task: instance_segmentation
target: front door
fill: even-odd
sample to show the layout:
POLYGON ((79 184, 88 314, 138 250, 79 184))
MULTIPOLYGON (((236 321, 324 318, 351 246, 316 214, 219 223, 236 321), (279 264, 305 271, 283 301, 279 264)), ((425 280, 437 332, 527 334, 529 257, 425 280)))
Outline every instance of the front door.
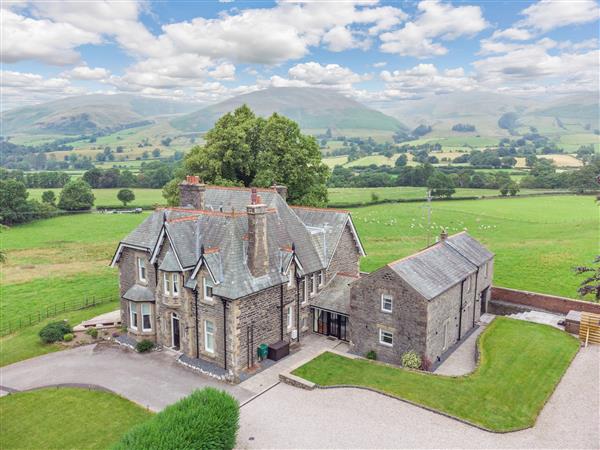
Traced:
POLYGON ((172 315, 172 346, 175 350, 179 350, 180 346, 180 325, 178 316, 174 313, 172 315))
POLYGON ((333 336, 337 338, 339 338, 339 329, 338 318, 338 314, 334 313, 328 313, 329 317, 329 322, 328 335, 333 336))

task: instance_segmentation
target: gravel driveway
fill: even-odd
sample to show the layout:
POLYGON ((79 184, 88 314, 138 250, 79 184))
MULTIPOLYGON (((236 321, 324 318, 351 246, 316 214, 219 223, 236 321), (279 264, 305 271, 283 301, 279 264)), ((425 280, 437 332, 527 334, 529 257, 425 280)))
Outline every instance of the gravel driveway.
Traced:
POLYGON ((0 386, 20 390, 24 390, 42 386, 69 383, 95 384, 111 390, 154 411, 158 411, 197 389, 210 386, 228 391, 241 402, 249 398, 254 394, 238 386, 233 386, 193 372, 177 363, 174 355, 164 352, 154 352, 147 354, 140 354, 119 346, 97 345, 90 345, 45 355, 0 368, 0 386))
POLYGON ((513 433, 499 434, 484 431, 426 410, 379 394, 357 389, 339 389, 307 391, 281 384, 241 407, 241 428, 238 438, 238 445, 243 448, 492 448, 575 448, 596 449, 600 448, 599 386, 600 346, 593 346, 580 351, 542 412, 533 428, 513 433))

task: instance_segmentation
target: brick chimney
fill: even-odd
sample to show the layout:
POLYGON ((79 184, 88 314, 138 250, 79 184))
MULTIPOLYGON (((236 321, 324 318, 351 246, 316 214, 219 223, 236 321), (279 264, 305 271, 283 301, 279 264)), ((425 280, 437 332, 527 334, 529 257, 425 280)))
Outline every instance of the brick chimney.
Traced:
POLYGON ((445 228, 441 230, 440 237, 440 241, 444 241, 448 238, 448 234, 445 228))
POLYGON ((282 197, 284 201, 287 201, 288 188, 284 185, 273 185, 271 188, 276 190, 278 194, 282 197))
POLYGON ((191 207, 197 210, 203 210, 205 207, 205 184, 200 182, 198 176, 187 176, 185 181, 179 184, 180 196, 180 207, 191 207))
POLYGON ((247 205, 248 223, 248 254, 247 263, 250 271, 254 277, 260 277, 267 273, 269 266, 269 259, 267 243, 267 220, 266 205, 262 203, 260 196, 258 196, 255 188, 252 188, 251 199, 251 204, 247 205))

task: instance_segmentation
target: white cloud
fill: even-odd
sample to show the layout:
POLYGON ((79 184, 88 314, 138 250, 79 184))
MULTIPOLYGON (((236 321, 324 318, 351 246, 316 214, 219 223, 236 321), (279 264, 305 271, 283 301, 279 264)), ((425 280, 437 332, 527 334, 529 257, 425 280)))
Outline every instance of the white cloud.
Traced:
POLYGON ((216 68, 209 72, 209 75, 213 78, 223 80, 235 80, 235 73, 236 69, 234 65, 229 63, 223 63, 216 67, 216 68))
POLYGON ((532 28, 544 32, 554 29, 570 25, 577 25, 592 22, 596 20, 600 17, 600 12, 596 0, 575 0, 571 1, 557 0, 541 0, 525 9, 520 13, 526 17, 518 23, 518 26, 532 28))
POLYGON ((76 95, 85 93, 84 89, 72 86, 69 80, 63 77, 59 77, 45 78, 41 75, 32 73, 2 70, 0 73, 0 77, 2 84, 2 98, 3 108, 8 109, 15 107, 47 101, 63 97, 69 95, 76 95))
POLYGON ((99 34, 81 29, 66 23, 56 23, 46 19, 38 20, 26 17, 7 9, 2 9, 0 29, 2 58, 4 63, 13 63, 25 60, 38 60, 48 64, 57 65, 65 65, 75 63, 81 59, 75 48, 84 44, 99 44, 102 40, 99 34))
POLYGON ((419 96, 436 93, 437 94, 458 91, 469 91, 477 88, 477 83, 473 77, 466 75, 463 68, 447 69, 441 72, 434 64, 420 64, 408 70, 382 71, 380 77, 386 84, 386 91, 388 96, 393 97, 408 98, 412 96, 419 96))
POLYGON ((110 76, 110 71, 104 68, 96 67, 98 68, 91 68, 86 65, 81 65, 83 66, 78 66, 67 72, 64 75, 69 78, 81 80, 101 80, 106 78, 110 76))
POLYGON ((323 43, 326 44, 329 50, 335 52, 339 52, 358 47, 368 48, 370 45, 370 41, 366 40, 359 42, 348 28, 343 26, 336 26, 323 35, 323 43))
POLYGON ((386 61, 383 61, 372 64, 374 65, 372 66, 376 68, 381 68, 386 66, 387 64, 387 62, 386 61))
POLYGON ((530 40, 534 37, 531 32, 525 29, 519 28, 507 28, 509 29, 495 31, 490 39, 506 39, 520 41, 530 40))
POLYGON ((433 40, 438 39, 444 41, 453 40, 461 36, 471 36, 481 31, 487 27, 487 23, 483 17, 480 7, 471 5, 454 7, 450 4, 440 2, 436 0, 423 0, 418 4, 419 16, 413 21, 408 23, 401 29, 384 33, 380 37, 383 43, 380 48, 383 52, 394 53, 404 56, 426 57, 446 54, 448 50, 441 44, 433 40))

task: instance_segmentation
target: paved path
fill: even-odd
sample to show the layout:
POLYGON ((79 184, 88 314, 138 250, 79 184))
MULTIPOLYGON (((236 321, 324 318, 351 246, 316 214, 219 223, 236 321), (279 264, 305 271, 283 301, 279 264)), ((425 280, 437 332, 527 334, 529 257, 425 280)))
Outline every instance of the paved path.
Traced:
POLYGON ((185 368, 178 363, 173 355, 165 352, 154 352, 147 354, 140 354, 122 347, 94 344, 45 355, 0 368, 0 386, 21 390, 56 384, 75 383, 95 384, 104 387, 152 410, 157 411, 198 389, 209 386, 227 390, 241 402, 250 398, 254 394, 238 386, 233 386, 199 374, 185 368))
POLYGON ((307 391, 281 384, 241 407, 241 427, 238 437, 238 445, 242 448, 470 448, 574 448, 596 449, 600 448, 600 374, 600 346, 594 346, 581 350, 566 373, 563 379, 538 418, 534 428, 513 433, 499 434, 486 432, 412 405, 371 392, 357 389, 340 389, 307 391))
POLYGON ((485 328, 485 324, 482 324, 469 335, 465 341, 460 344, 456 349, 434 372, 435 373, 440 375, 457 376, 465 375, 475 370, 477 363, 475 357, 477 338, 485 328))

